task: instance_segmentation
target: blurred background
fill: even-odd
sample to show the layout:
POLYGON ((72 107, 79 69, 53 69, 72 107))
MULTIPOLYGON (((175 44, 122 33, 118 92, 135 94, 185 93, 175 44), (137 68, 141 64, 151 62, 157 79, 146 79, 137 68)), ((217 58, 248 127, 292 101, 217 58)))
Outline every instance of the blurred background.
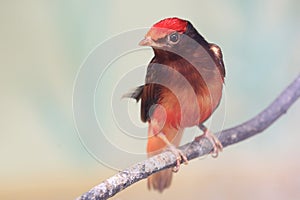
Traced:
MULTIPOLYGON (((227 71, 226 86, 222 109, 226 109, 224 129, 236 125, 252 117, 268 105, 300 72, 300 2, 296 0, 212 1, 197 1, 193 0, 177 1, 87 1, 9 1, 1 0, 0 5, 0 92, 0 199, 74 199, 118 171, 102 164, 90 154, 80 141, 73 118, 72 103, 73 88, 77 73, 85 59, 96 46, 115 35, 131 30, 150 26, 162 18, 176 16, 190 20, 200 33, 209 41, 216 43, 222 48, 227 71)), ((179 173, 175 174, 171 188, 160 194, 147 190, 145 179, 116 195, 113 199, 287 199, 300 199, 299 121, 300 115, 300 105, 298 101, 287 113, 262 134, 227 148, 216 160, 209 156, 204 159, 197 159, 182 167, 179 173)), ((146 140, 141 140, 134 150, 141 153, 141 159, 145 157, 146 140)), ((132 165, 136 161, 105 151, 109 156, 132 165)), ((152 54, 149 49, 138 59, 147 64, 152 54)), ((141 137, 146 137, 146 131, 140 131, 141 137)), ((104 141, 98 141, 99 146, 105 147, 104 141)), ((104 111, 98 118, 106 118, 104 111)), ((138 110, 135 117, 139 118, 138 110)), ((128 90, 136 85, 132 84, 128 90)))

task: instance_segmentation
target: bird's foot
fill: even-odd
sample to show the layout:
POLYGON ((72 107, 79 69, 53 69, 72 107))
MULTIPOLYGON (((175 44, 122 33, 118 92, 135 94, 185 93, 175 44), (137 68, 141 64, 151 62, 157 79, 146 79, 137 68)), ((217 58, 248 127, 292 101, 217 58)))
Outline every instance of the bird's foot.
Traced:
POLYGON ((213 146, 213 147, 211 154, 213 158, 214 156, 214 158, 218 157, 220 151, 221 153, 223 149, 223 147, 221 143, 217 137, 212 133, 204 126, 202 125, 203 126, 199 126, 201 130, 203 130, 204 134, 199 136, 194 139, 195 141, 199 142, 201 139, 206 138, 210 141, 213 146))
POLYGON ((180 168, 181 161, 185 162, 184 163, 184 164, 188 164, 188 160, 185 154, 179 149, 170 142, 165 135, 166 134, 164 134, 160 132, 160 133, 156 135, 163 140, 167 146, 167 150, 171 151, 176 157, 176 165, 173 169, 173 172, 178 172, 180 168))
POLYGON ((180 165, 183 160, 184 164, 188 164, 188 160, 186 156, 181 150, 177 148, 174 145, 170 144, 172 145, 168 145, 168 150, 172 152, 176 157, 176 165, 173 169, 173 172, 178 172, 180 168, 180 165))

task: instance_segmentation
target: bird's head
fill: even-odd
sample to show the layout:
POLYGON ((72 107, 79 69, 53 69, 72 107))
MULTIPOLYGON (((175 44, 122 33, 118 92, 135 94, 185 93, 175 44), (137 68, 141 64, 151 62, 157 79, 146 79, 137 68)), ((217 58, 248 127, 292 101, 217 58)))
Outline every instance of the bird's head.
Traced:
POLYGON ((150 46, 154 48, 170 48, 174 46, 180 42, 182 35, 186 32, 188 23, 188 21, 173 17, 175 18, 167 18, 160 21, 153 25, 147 33, 142 41, 140 41, 139 45, 144 46, 150 46))

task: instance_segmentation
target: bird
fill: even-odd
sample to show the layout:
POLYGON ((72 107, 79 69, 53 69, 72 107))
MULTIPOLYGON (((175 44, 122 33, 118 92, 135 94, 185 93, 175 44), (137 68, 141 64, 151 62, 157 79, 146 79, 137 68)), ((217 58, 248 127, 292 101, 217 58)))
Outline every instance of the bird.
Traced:
POLYGON ((195 137, 195 141, 199 142, 202 138, 207 138, 211 143, 213 147, 211 153, 215 158, 222 150, 222 144, 214 134, 203 124, 212 114, 218 106, 221 100, 225 76, 225 69, 222 52, 219 46, 215 44, 207 42, 204 38, 194 27, 190 21, 176 17, 171 17, 160 20, 151 27, 139 44, 141 46, 147 46, 153 49, 154 55, 147 68, 145 83, 124 96, 130 98, 134 98, 137 102, 141 101, 141 120, 148 124, 148 130, 147 153, 149 157, 158 154, 167 149, 176 155, 177 163, 173 169, 166 169, 149 176, 147 183, 149 189, 153 189, 161 192, 170 186, 173 172, 178 172, 181 162, 188 163, 186 155, 178 148, 184 129, 188 127, 198 126, 203 131, 202 135, 195 137))

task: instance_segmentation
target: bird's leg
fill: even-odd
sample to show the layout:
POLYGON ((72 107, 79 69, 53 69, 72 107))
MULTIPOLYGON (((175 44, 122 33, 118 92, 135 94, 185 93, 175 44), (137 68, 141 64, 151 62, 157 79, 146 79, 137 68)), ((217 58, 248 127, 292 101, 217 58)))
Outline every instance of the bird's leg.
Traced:
POLYGON ((167 137, 166 137, 164 133, 160 132, 156 135, 165 142, 169 150, 174 154, 175 154, 177 162, 176 166, 173 168, 173 172, 178 172, 182 159, 184 162, 184 164, 188 164, 188 160, 184 153, 179 149, 177 148, 171 143, 170 142, 167 137))
POLYGON ((201 135, 195 138, 194 140, 198 142, 203 138, 207 138, 211 143, 213 145, 212 156, 213 157, 215 158, 218 157, 219 152, 222 152, 223 147, 221 143, 217 137, 207 129, 207 127, 202 124, 201 123, 198 127, 203 131, 203 135, 201 135))

